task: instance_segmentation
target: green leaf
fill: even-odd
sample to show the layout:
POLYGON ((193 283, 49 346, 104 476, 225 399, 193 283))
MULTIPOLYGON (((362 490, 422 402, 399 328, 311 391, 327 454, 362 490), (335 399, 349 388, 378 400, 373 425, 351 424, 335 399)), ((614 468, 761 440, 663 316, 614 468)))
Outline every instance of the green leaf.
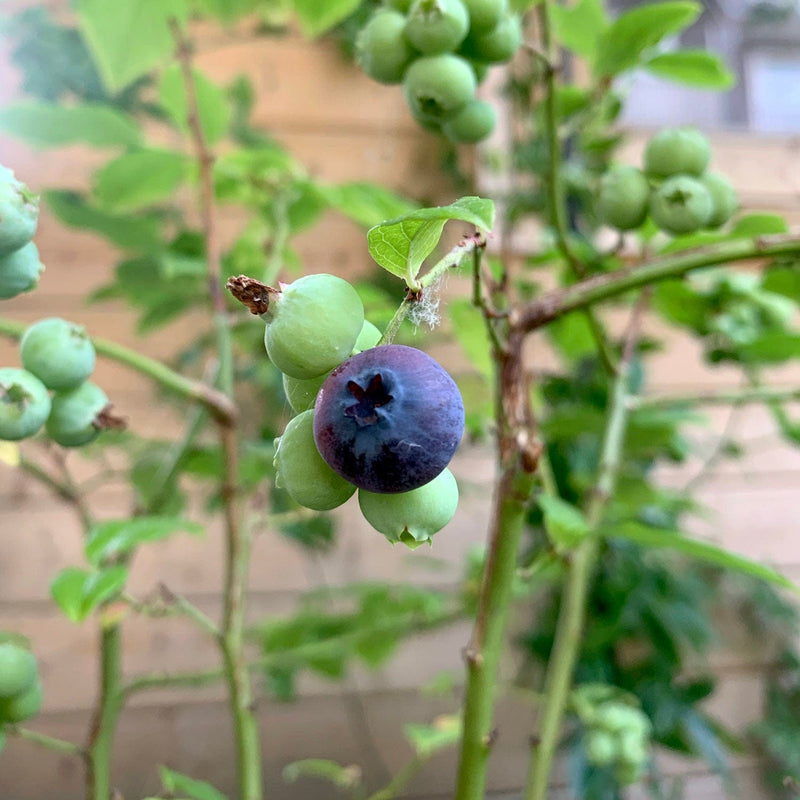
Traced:
POLYGON ((596 58, 599 37, 608 27, 608 20, 601 0, 580 0, 574 6, 569 6, 558 3, 550 3, 549 11, 553 32, 556 38, 568 49, 585 60, 591 66, 596 58))
POLYGON ((82 610, 84 618, 100 605, 114 596, 125 587, 130 569, 121 565, 111 567, 90 572, 83 588, 83 605, 82 610))
POLYGON ((87 571, 76 567, 69 567, 60 571, 53 580, 50 587, 51 595, 56 603, 71 621, 78 622, 83 619, 82 610, 83 590, 88 577, 87 571))
POLYGON ((762 284, 762 288, 770 292, 784 296, 792 300, 796 303, 800 303, 800 271, 796 267, 790 266, 775 265, 769 268, 764 275, 762 284))
POLYGON ((335 186, 321 188, 324 197, 331 206, 360 225, 370 227, 411 212, 417 207, 415 203, 377 184, 366 182, 352 182, 335 186))
POLYGON ((602 531, 605 536, 623 538, 648 547, 661 547, 670 549, 697 560, 712 564, 719 567, 766 581, 782 588, 787 588, 800 593, 800 588, 789 579, 769 567, 706 542, 685 536, 677 531, 654 528, 635 522, 628 522, 606 528, 602 531))
POLYGON ((572 549, 589 534, 589 527, 580 510, 560 498, 544 494, 540 494, 537 498, 537 502, 543 512, 545 527, 548 537, 557 550, 561 551, 572 549))
POLYGON ((490 353, 491 352, 487 334, 480 311, 468 300, 459 297, 448 304, 448 312, 452 322, 455 336, 471 364, 476 370, 489 384, 492 380, 493 368, 490 353))
POLYGON ((303 34, 308 37, 313 38, 323 33, 342 22, 357 10, 361 0, 294 0, 294 6, 303 34))
POLYGON ((738 219, 729 234, 730 238, 754 237, 765 235, 788 233, 788 226, 785 219, 778 215, 759 213, 745 215, 738 219))
MULTIPOLYGON (((232 111, 225 91, 213 83, 198 69, 192 71, 200 125, 208 144, 213 145, 224 137, 231 119, 232 111)), ((188 132, 188 102, 182 70, 178 64, 172 64, 163 71, 158 89, 159 101, 181 131, 188 132)))
POLYGON ((51 595, 68 618, 74 622, 81 622, 97 607, 117 594, 125 585, 128 575, 128 568, 120 565, 90 572, 76 567, 64 568, 51 583, 51 595))
POLYGON ((462 726, 461 717, 457 715, 442 715, 434 720, 430 725, 410 724, 404 725, 404 735, 410 743, 418 756, 422 758, 428 758, 440 750, 457 744, 461 736, 462 726))
POLYGON ((179 153, 167 150, 143 149, 120 156, 108 163, 95 174, 94 195, 99 204, 109 211, 121 212, 138 210, 170 199, 183 181, 188 177, 191 160, 179 153))
POLYGON ((668 0, 638 6, 620 15, 601 36, 598 45, 598 56, 595 64, 594 73, 599 76, 614 75, 637 66, 643 53, 660 42, 665 37, 683 30, 694 22, 702 10, 702 6, 698 3, 687 0, 668 0))
POLYGON ((660 283, 655 287, 654 296, 654 306, 658 312, 668 320, 676 324, 688 327, 698 332, 706 332, 708 320, 713 310, 711 303, 695 291, 686 282, 678 280, 672 280, 660 283))
POLYGON ((399 638, 399 633, 391 631, 371 631, 355 643, 355 652, 369 669, 376 669, 385 663, 397 649, 399 638))
POLYGON ((737 347, 735 352, 738 358, 747 363, 772 364, 784 363, 800 357, 800 333, 795 333, 779 330, 766 332, 754 341, 737 347))
POLYGON ((178 795, 195 800, 228 800, 225 796, 210 784, 206 782, 190 778, 185 775, 171 770, 164 766, 159 766, 159 774, 164 790, 174 796, 178 795))
POLYGON ((311 777, 318 778, 328 781, 340 789, 354 789, 362 783, 361 770, 357 765, 343 766, 331 760, 311 758, 293 762, 285 766, 282 773, 284 781, 293 783, 304 777, 311 777))
POLYGON ((373 227, 368 232, 369 252, 379 265, 393 274, 405 279, 408 286, 414 288, 418 286, 416 279, 423 263, 437 245, 446 222, 452 220, 463 221, 484 232, 490 231, 494 222, 494 202, 478 197, 463 197, 448 206, 421 209, 373 227))
POLYGON ((717 54, 704 50, 692 50, 688 49, 659 54, 645 62, 644 67, 647 71, 659 77, 701 89, 718 90, 727 90, 736 84, 735 75, 728 69, 725 63, 717 54))
POLYGON ((557 319, 546 327, 547 336, 567 360, 573 361, 583 358, 592 354, 597 350, 597 345, 591 330, 591 326, 585 314, 570 314, 557 319))
POLYGON ((159 234, 160 226, 158 219, 152 216, 139 215, 135 217, 111 214, 88 204, 83 196, 73 192, 58 190, 52 190, 44 192, 44 198, 52 213, 63 223, 68 226, 92 231, 104 237, 123 250, 148 251, 159 248, 161 242, 159 234))
POLYGON ((149 516, 130 519, 105 521, 94 526, 88 534, 85 550, 87 558, 91 564, 95 566, 129 552, 140 544, 162 540, 178 532, 187 532, 198 536, 205 531, 202 525, 188 520, 174 517, 149 516))
POLYGON ((196 6, 202 14, 210 16, 225 24, 233 22, 241 17, 254 11, 263 3, 263 0, 193 0, 196 6))
POLYGON ((169 27, 170 19, 181 23, 186 19, 189 8, 186 0, 119 0, 112 2, 105 0, 77 0, 77 10, 80 28, 96 61, 103 79, 109 91, 116 92, 148 72, 171 55, 177 47, 169 27))
POLYGON ((21 139, 34 146, 43 148, 64 146, 68 144, 81 143, 97 147, 134 146, 141 141, 141 130, 134 119, 111 107, 88 104, 70 107, 52 104, 27 102, 8 106, 0 110, 0 128, 10 135, 21 139))

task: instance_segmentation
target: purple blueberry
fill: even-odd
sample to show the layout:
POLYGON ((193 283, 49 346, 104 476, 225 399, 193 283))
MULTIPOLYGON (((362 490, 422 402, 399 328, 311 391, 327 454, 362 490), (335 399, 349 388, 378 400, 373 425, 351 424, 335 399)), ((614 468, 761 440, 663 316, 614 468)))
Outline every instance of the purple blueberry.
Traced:
POLYGON ((443 471, 450 461, 461 439, 464 425, 464 407, 458 388, 446 371, 425 352, 403 345, 385 345, 370 349, 351 357, 336 368, 324 382, 316 400, 314 412, 314 439, 320 454, 333 470, 359 488, 376 493, 407 492, 429 483, 443 471))

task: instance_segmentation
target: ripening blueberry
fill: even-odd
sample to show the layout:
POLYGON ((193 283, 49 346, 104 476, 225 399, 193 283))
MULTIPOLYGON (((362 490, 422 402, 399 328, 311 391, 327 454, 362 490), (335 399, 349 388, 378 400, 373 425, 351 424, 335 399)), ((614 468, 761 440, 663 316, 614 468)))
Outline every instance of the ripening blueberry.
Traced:
POLYGON ((476 143, 488 137, 494 129, 497 117, 495 109, 487 101, 475 99, 470 101, 461 109, 442 124, 442 131, 448 139, 456 143, 476 143))
POLYGON ((26 185, 15 178, 11 170, 4 167, 0 177, 0 256, 4 256, 23 247, 32 239, 37 227, 39 211, 39 201, 37 196, 30 192, 26 185))
POLYGON ((660 229, 674 235, 692 233, 704 227, 710 222, 714 209, 711 193, 699 179, 686 175, 673 175, 665 180, 657 190, 652 193, 650 201, 650 212, 653 220, 660 229))
POLYGON ((27 649, 12 642, 0 643, 0 699, 9 698, 24 692, 32 687, 36 679, 38 672, 36 657, 27 649))
POLYGON ((20 343, 20 350, 23 367, 40 379, 47 388, 54 390, 64 390, 76 387, 85 381, 93 372, 96 358, 94 346, 83 327, 59 318, 47 318, 34 323, 25 332, 20 343))
POLYGON ((347 360, 333 371, 324 383, 317 397, 314 413, 314 438, 321 456, 335 472, 362 489, 378 493, 408 492, 430 482, 445 469, 460 442, 464 425, 463 402, 455 382, 435 360, 420 350, 402 345, 386 345, 367 350, 347 360))
POLYGON ((14 724, 30 719, 40 712, 43 700, 43 691, 41 682, 37 676, 31 687, 21 693, 8 698, 0 699, 0 723, 4 722, 14 724))
POLYGON ((522 44, 523 36, 521 20, 516 14, 505 14, 494 28, 488 31, 471 32, 464 41, 460 49, 461 53, 470 58, 487 63, 502 63, 510 61, 522 44))
POLYGON ((282 284, 280 291, 271 296, 268 310, 260 316, 266 321, 265 346, 270 359, 281 372, 296 378, 310 378, 324 374, 350 355, 363 326, 364 318, 363 305, 355 289, 344 279, 328 274, 315 274, 302 277, 289 284, 282 284))
POLYGON ((25 370, 14 368, 0 368, 0 440, 17 441, 33 435, 42 427, 51 411, 51 400, 46 388, 38 378, 25 370))
POLYGON ((38 284, 41 272, 45 269, 39 258, 38 250, 33 242, 29 242, 16 250, 0 257, 0 299, 9 299, 17 296, 22 293, 35 289, 38 284))
POLYGON ((276 486, 285 489, 295 502, 310 509, 321 511, 333 509, 342 504, 354 494, 356 488, 333 471, 321 458, 315 445, 313 433, 313 410, 308 410, 293 418, 288 424, 283 434, 276 442, 274 465, 276 472, 276 486))
POLYGON ((450 116, 473 98, 477 84, 474 70, 468 61, 451 53, 416 58, 406 72, 403 83, 404 97, 414 117, 423 121, 439 122, 450 116))
POLYGON ((381 8, 376 11, 357 35, 355 45, 356 60, 365 73, 377 81, 386 84, 400 83, 408 65, 412 59, 414 52, 405 36, 406 18, 401 12, 386 8, 381 8))
POLYGON ((371 492, 361 489, 358 494, 359 506, 366 520, 392 543, 402 542, 412 549, 425 542, 430 543, 432 536, 448 524, 456 512, 459 494, 456 480, 448 468, 428 483, 408 492, 388 494, 371 492))
POLYGON ((409 11, 405 27, 405 34, 408 40, 417 50, 426 55, 433 55, 455 50, 464 39, 469 29, 470 19, 466 8, 462 0, 414 0, 409 11))
POLYGON ((46 422, 46 431, 52 440, 64 447, 78 447, 89 443, 99 435, 101 428, 96 422, 99 414, 109 405, 109 401, 103 390, 93 383, 86 381, 74 389, 55 393, 52 400, 52 410, 46 422))

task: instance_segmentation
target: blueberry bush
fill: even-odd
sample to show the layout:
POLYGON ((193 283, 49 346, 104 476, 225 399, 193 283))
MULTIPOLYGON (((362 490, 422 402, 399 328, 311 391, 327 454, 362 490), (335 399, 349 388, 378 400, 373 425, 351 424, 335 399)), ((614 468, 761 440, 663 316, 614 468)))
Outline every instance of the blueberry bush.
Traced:
MULTIPOLYGON (((144 335, 200 309, 205 319, 194 340, 163 362, 94 335, 78 322, 51 316, 23 327, 4 312, 46 277, 35 243, 40 200, 7 164, 0 171, 0 334, 19 342, 19 364, 0 367, 0 457, 72 505, 84 530, 84 564, 66 566, 52 579, 52 597, 69 621, 97 624, 99 689, 86 739, 75 744, 28 727, 46 701, 31 643, 17 631, 0 633, 0 751, 9 736, 77 757, 85 766, 87 799, 117 797, 111 760, 118 723, 132 695, 223 681, 229 697, 240 799, 262 800, 265 783, 254 700, 257 691, 290 701, 304 671, 342 680, 353 665, 382 666, 404 638, 470 618, 474 633, 464 649, 465 679, 452 713, 405 727, 412 758, 382 786, 367 786, 358 767, 311 757, 286 766, 285 780, 324 779, 354 798, 390 800, 401 795, 420 767, 444 748, 457 750, 454 800, 482 800, 496 736, 500 657, 512 646, 524 656, 514 689, 535 699, 527 776, 518 776, 525 800, 545 800, 556 757, 566 754, 573 794, 587 800, 615 800, 640 781, 655 798, 679 797, 681 788, 658 772, 658 750, 704 759, 732 783, 725 755, 748 745, 701 706, 714 689, 713 677, 686 678, 687 659, 705 656, 714 640, 715 601, 729 596, 756 633, 768 629, 785 673, 768 686, 767 714, 748 740, 782 772, 777 793, 797 785, 798 677, 797 614, 781 592, 797 589, 776 571, 689 535, 694 489, 668 491, 653 477, 657 466, 687 459, 698 405, 765 404, 788 443, 800 444, 800 428, 789 407, 800 391, 773 385, 771 369, 798 357, 799 239, 777 215, 743 213, 728 178, 712 170, 712 145, 696 128, 669 128, 652 134, 640 165, 618 161, 624 80, 636 69, 713 92, 731 87, 732 75, 712 52, 663 48, 702 12, 694 0, 642 3, 612 19, 601 0, 368 0, 163 0, 77 0, 72 18, 30 4, 3 23, 28 99, 0 110, 0 129, 41 148, 78 144, 117 152, 97 168, 90 192, 47 186, 41 200, 61 223, 104 237, 122 254, 108 281, 90 300, 124 300, 144 335), (473 144, 490 141, 502 107, 512 137, 508 148, 488 152, 513 178, 501 196, 484 199, 475 187, 447 205, 431 207, 372 183, 316 181, 271 135, 252 124, 253 88, 246 76, 222 87, 197 67, 192 36, 200 20, 264 39, 296 23, 307 37, 335 34, 365 75, 404 97, 410 116, 442 146, 443 161, 469 185, 473 144), (486 547, 471 554, 456 591, 369 582, 311 591, 293 614, 245 624, 252 531, 260 524, 312 554, 337 545, 332 510, 348 502, 389 543, 415 549, 453 535, 460 488, 448 465, 465 440, 492 442, 497 464, 486 547), (127 587, 135 553, 180 533, 199 533, 213 516, 225 530, 223 615, 216 621, 165 585, 150 598, 133 596, 127 587), (220 668, 204 672, 128 674, 122 663, 126 617, 180 615, 218 646, 220 668), (647 389, 648 358, 662 344, 643 333, 648 313, 695 338, 705 361, 739 369, 742 390, 661 398, 647 389), (360 224, 377 270, 357 283, 300 264, 293 240, 328 209, 360 224), (115 361, 157 384, 161 401, 180 412, 185 428, 149 439, 117 414, 103 387, 91 381, 98 357, 115 361), (418 346, 408 324, 435 323, 439 299, 471 370, 454 378, 418 346), (105 468, 110 454, 122 462, 132 510, 119 518, 100 517, 92 493, 116 477, 105 468), (545 338, 558 356, 558 368, 542 373, 524 355, 532 337, 545 338), (502 104, 477 96, 488 73, 508 63, 502 104), (514 254, 509 239, 532 220, 539 232, 525 259, 514 254), (242 222, 231 245, 221 245, 220 210, 235 207, 242 222), (78 449, 96 472, 86 483, 75 482, 65 450, 78 449), (472 279, 468 298, 444 290, 444 276, 460 269, 472 279), (511 644, 511 604, 523 610, 527 623, 511 644), (206 500, 203 519, 189 512, 188 497, 199 490, 206 500), (179 189, 193 193, 200 214, 193 216, 176 198, 179 189), (446 225, 463 233, 450 250, 442 244, 446 225), (574 83, 567 67, 579 59, 588 77, 574 83), (628 317, 621 331, 609 322, 608 309, 628 317), (165 130, 179 146, 156 145, 165 130)), ((162 796, 221 800, 218 788, 161 766, 162 796)), ((725 439, 711 458, 737 455, 737 444, 725 439)))

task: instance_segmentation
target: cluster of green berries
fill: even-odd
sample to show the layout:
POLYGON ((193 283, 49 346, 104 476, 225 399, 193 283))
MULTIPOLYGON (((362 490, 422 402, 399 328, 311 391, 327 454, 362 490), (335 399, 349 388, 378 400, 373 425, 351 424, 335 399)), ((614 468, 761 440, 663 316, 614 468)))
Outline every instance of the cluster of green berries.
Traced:
POLYGON ((0 368, 0 440, 15 441, 31 437, 44 426, 49 438, 63 447, 79 447, 92 441, 104 426, 99 419, 109 406, 108 398, 98 386, 88 380, 95 367, 95 349, 83 327, 59 318, 47 318, 34 323, 25 332, 20 342, 21 368, 0 368))
POLYGON ((0 728, 5 724, 16 724, 34 717, 41 709, 43 694, 36 658, 28 649, 12 642, 0 643, 0 728))
POLYGON ((639 781, 646 770, 651 758, 650 738, 652 730, 651 722, 641 709, 623 699, 612 686, 590 684, 578 688, 574 694, 575 707, 584 727, 584 748, 587 760, 594 766, 612 769, 616 780, 622 785, 628 785, 639 781))
POLYGON ((260 304, 247 303, 266 323, 265 344, 268 357, 281 372, 286 396, 295 414, 275 444, 276 484, 302 506, 321 512, 343 505, 358 489, 358 503, 366 520, 393 543, 401 541, 412 547, 429 540, 454 516, 459 496, 454 476, 446 468, 460 440, 464 423, 463 403, 453 380, 433 359, 418 349, 399 345, 378 345, 382 333, 365 318, 363 304, 352 284, 336 276, 316 273, 273 289, 243 276, 229 280, 229 289, 245 303, 242 287, 257 285, 260 304))
POLYGON ((612 166, 601 178, 597 204, 598 213, 603 222, 623 232, 640 227, 649 215, 659 229, 672 235, 690 234, 702 229, 718 228, 727 222, 738 207, 736 192, 728 180, 721 175, 707 171, 711 156, 710 143, 700 132, 692 128, 674 128, 660 131, 648 141, 644 154, 643 170, 627 165, 612 166))
POLYGON ((37 286, 40 275, 44 268, 39 259, 38 251, 32 240, 37 228, 39 212, 38 196, 34 195, 24 184, 15 178, 13 171, 0 165, 0 299, 10 299, 24 292, 30 291, 37 286))
POLYGON ((402 84, 405 98, 413 117, 425 128, 439 132, 455 143, 476 143, 488 137, 496 125, 496 113, 492 105, 475 97, 477 84, 483 79, 491 65, 509 61, 521 45, 522 31, 519 17, 509 12, 507 0, 390 0, 375 11, 359 33, 356 42, 356 57, 361 68, 376 81, 387 84, 402 84))

